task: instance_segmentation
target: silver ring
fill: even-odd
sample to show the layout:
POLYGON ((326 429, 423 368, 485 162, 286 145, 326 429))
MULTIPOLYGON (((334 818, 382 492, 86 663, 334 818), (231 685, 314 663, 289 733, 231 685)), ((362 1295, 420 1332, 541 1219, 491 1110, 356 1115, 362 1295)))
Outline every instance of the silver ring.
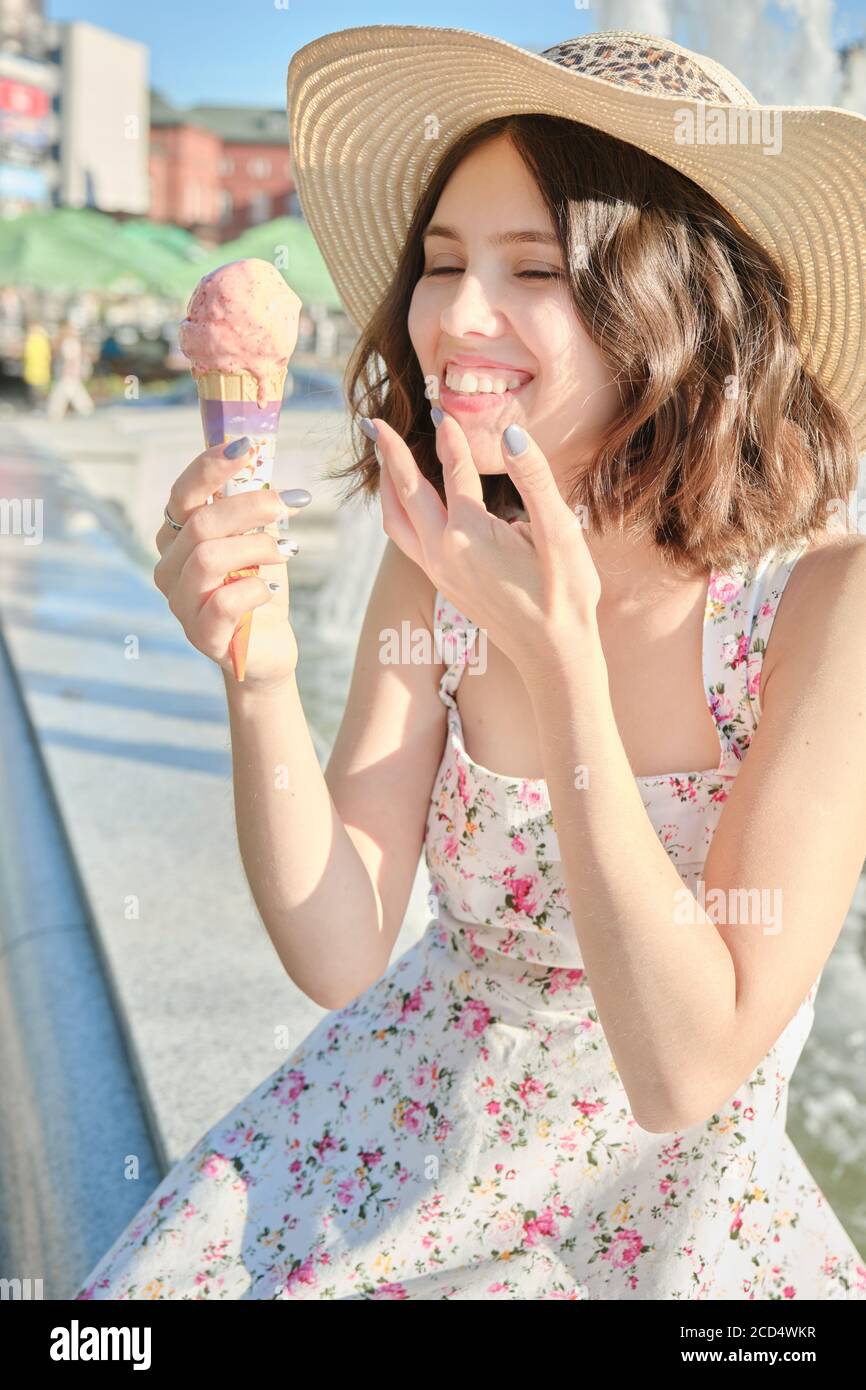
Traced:
POLYGON ((164 515, 165 519, 171 527, 177 531, 182 530, 182 524, 178 524, 170 515, 166 506, 164 510, 164 515))

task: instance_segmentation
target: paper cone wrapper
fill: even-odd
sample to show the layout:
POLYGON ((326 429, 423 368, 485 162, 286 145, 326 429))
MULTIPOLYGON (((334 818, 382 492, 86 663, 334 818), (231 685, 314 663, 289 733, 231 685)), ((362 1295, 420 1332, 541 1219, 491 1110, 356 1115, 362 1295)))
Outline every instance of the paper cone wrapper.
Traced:
MULTIPOLYGON (((238 472, 224 483, 214 496, 220 497, 271 486, 277 434, 287 367, 273 371, 261 384, 267 401, 259 405, 260 384, 257 378, 248 373, 226 374, 207 372, 196 377, 204 437, 208 448, 247 435, 251 441, 251 451, 238 460, 238 472)), ((230 649, 235 677, 239 682, 243 681, 254 613, 247 613, 233 633, 230 649)), ((257 566, 228 574, 223 582, 228 583, 240 578, 259 575, 257 566)))

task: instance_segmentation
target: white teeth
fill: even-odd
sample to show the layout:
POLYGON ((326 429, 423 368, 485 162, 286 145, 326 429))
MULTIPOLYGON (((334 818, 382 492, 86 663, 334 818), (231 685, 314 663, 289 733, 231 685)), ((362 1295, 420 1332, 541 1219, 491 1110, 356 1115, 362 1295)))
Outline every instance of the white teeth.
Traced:
POLYGON ((445 380, 449 389, 465 394, 504 394, 506 390, 516 389, 523 383, 518 375, 500 376, 480 375, 451 366, 447 366, 445 380))

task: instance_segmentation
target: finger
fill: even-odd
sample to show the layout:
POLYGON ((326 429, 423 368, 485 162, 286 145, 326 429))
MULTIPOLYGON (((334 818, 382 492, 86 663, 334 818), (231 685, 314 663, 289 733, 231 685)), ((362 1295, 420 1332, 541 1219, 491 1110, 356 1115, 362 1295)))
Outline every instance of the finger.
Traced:
POLYGON ((189 556, 177 581, 175 590, 178 595, 182 589, 184 597, 175 599, 176 607, 184 606, 190 616, 200 610, 209 595, 232 572, 264 565, 270 566, 285 562, 285 558, 278 549, 275 538, 262 534, 247 536, 223 538, 199 544, 189 556))
POLYGON ((380 487, 379 491, 383 520, 383 527, 386 533, 410 559, 424 569, 423 557, 418 539, 413 526, 398 496, 387 465, 383 461, 380 465, 380 487))
POLYGON ((449 517, 454 517, 461 505, 467 502, 486 510, 480 474, 473 458, 467 437, 456 418, 446 414, 435 433, 437 455, 443 466, 443 477, 449 517))
POLYGON ((519 519, 515 519, 509 523, 511 532, 519 536, 534 548, 530 523, 519 519))
POLYGON ((155 582, 162 592, 167 592, 176 580, 191 553, 197 545, 205 541, 231 536, 240 536, 294 515, 298 509, 286 507, 278 493, 270 489, 259 489, 216 500, 211 506, 202 505, 190 514, 179 532, 174 532, 175 539, 165 549, 154 573, 155 582))
POLYGON ((224 657, 235 629, 244 615, 273 601, 280 597, 268 588, 266 581, 259 577, 249 577, 220 585, 209 597, 195 618, 196 645, 204 654, 216 659, 224 657))
MULTIPOLYGON (((224 574, 220 574, 203 584, 196 580, 195 574, 190 574, 172 589, 168 605, 184 631, 195 630, 200 616, 213 597, 221 588, 234 589, 239 584, 246 584, 247 580, 262 580, 267 589, 268 580, 277 580, 281 586, 285 576, 286 559, 279 565, 272 563, 258 567, 246 564, 224 574)), ((275 591, 268 589, 271 598, 275 598, 275 591)))
POLYGON ((181 533, 164 521, 156 535, 155 540, 156 547, 161 557, 165 554, 175 539, 181 533))
MULTIPOLYGON (((206 504, 228 479, 248 471, 248 464, 254 450, 253 442, 245 435, 235 440, 212 446, 198 455, 174 481, 166 507, 167 512, 181 528, 193 510, 206 504)), ((165 519, 156 535, 155 542, 160 555, 164 554, 181 532, 165 519)))
POLYGON ((205 504, 221 485, 237 473, 242 473, 254 447, 252 440, 245 436, 229 442, 211 446, 196 457, 177 478, 172 487, 167 505, 168 512, 177 523, 182 524, 194 509, 205 504))
POLYGON ((409 520, 424 554, 429 555, 436 552, 448 519, 446 509, 437 491, 420 471, 406 443, 384 420, 375 417, 373 421, 379 431, 377 442, 398 498, 409 520))
MULTIPOLYGON (((269 489, 263 489, 234 495, 264 499, 261 504, 254 504, 252 508, 246 502, 240 514, 244 520, 255 524, 244 525, 245 531, 256 530, 262 527, 271 534, 275 530, 285 529, 288 523, 301 507, 288 507, 266 500, 280 495, 269 489)), ((173 544, 186 528, 186 523, 177 529, 164 522, 155 538, 156 546, 161 556, 166 555, 173 544)), ((223 509, 223 503, 234 499, 218 497, 212 505, 199 508, 210 520, 212 525, 216 525, 222 530, 222 517, 227 515, 223 509)), ((226 534, 230 524, 226 521, 226 534)))
POLYGON ((290 588, 289 577, 290 565, 287 557, 281 556, 279 564, 269 564, 260 566, 258 577, 267 585, 273 582, 279 586, 276 590, 271 590, 271 604, 276 610, 281 611, 288 620, 290 604, 290 588))
POLYGON ((549 546, 570 536, 576 517, 563 499, 546 457, 528 433, 521 426, 511 425, 501 436, 501 447, 507 470, 523 501, 536 546, 549 546), (524 448, 517 454, 511 453, 505 437, 510 432, 509 438, 524 448))

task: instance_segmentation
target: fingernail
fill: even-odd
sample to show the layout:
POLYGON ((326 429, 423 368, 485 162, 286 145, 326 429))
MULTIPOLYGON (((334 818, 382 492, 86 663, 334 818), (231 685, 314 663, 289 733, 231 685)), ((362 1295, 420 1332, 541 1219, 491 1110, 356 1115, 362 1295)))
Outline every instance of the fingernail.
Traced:
POLYGON ((523 453, 528 447, 529 440, 525 431, 517 425, 511 424, 503 431, 503 438, 508 452, 513 456, 517 456, 523 453))
POLYGON ((359 421, 360 428, 370 439, 374 441, 378 439, 378 428, 371 420, 366 417, 360 416, 359 421))
POLYGON ((308 490, 301 488, 282 490, 278 493, 280 498, 286 506, 294 508, 300 508, 305 506, 311 502, 312 496, 308 490))
POLYGON ((267 581, 267 587, 273 592, 279 591, 282 587, 280 583, 276 581, 267 581))
POLYGON ((435 428, 439 426, 444 418, 444 411, 440 408, 435 406, 431 408, 431 415, 435 428))
POLYGON ((289 555, 296 555, 299 551, 299 542, 294 539, 279 539, 276 543, 278 548, 282 554, 289 555))
POLYGON ((230 442, 223 450, 223 456, 228 459, 234 459, 249 451, 251 441, 246 435, 230 442))

